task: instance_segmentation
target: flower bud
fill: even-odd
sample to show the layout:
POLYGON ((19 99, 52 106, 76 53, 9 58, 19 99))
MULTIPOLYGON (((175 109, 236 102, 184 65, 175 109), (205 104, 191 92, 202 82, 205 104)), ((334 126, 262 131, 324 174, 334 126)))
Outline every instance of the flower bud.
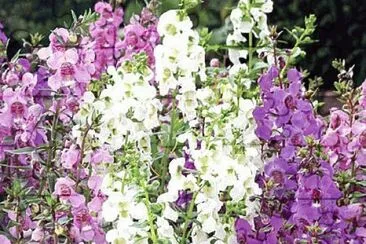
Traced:
POLYGON ((77 43, 78 39, 77 35, 75 34, 71 34, 69 37, 69 41, 74 44, 77 43))
POLYGON ((210 67, 214 67, 215 68, 220 67, 220 61, 216 58, 212 58, 214 59, 211 59, 210 63, 210 67))

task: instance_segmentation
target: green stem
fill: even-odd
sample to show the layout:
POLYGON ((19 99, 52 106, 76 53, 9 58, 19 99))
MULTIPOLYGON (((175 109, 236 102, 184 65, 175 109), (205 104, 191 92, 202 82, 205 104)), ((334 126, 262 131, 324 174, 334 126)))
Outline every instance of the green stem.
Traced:
POLYGON ((241 90, 241 86, 240 81, 238 81, 236 94, 237 100, 236 115, 237 116, 239 115, 240 105, 241 90))
POLYGON ((154 223, 153 215, 150 209, 150 206, 151 204, 149 200, 149 196, 148 192, 146 188, 146 184, 144 182, 143 185, 145 196, 145 200, 144 198, 145 203, 148 213, 148 221, 150 228, 151 237, 152 243, 158 243, 158 240, 155 228, 154 223))
POLYGON ((187 237, 188 231, 187 233, 190 221, 192 218, 193 211, 194 207, 195 200, 197 196, 199 191, 195 191, 193 195, 191 200, 185 221, 183 229, 182 239, 181 243, 184 244, 186 243, 188 236, 187 237))
POLYGON ((21 232, 22 234, 21 225, 20 219, 22 212, 21 214, 20 204, 20 200, 21 202, 19 195, 17 198, 17 204, 16 211, 17 209, 16 214, 17 212, 16 219, 17 224, 16 228, 17 234, 16 232, 17 236, 17 243, 21 243, 22 236, 21 232))
POLYGON ((43 189, 45 185, 46 181, 46 179, 52 166, 52 160, 55 156, 55 151, 56 147, 54 144, 56 140, 57 133, 56 129, 58 120, 58 108, 54 114, 51 131, 51 138, 48 150, 48 158, 47 158, 45 174, 42 178, 41 176, 41 181, 38 196, 42 195, 43 189))
POLYGON ((166 180, 167 176, 166 178, 168 168, 169 158, 169 154, 170 154, 173 147, 173 141, 174 131, 176 116, 176 104, 175 95, 173 95, 172 100, 171 118, 170 129, 169 134, 168 143, 165 147, 164 155, 163 155, 161 163, 162 168, 160 189, 158 190, 161 192, 163 192, 166 180))
POLYGON ((295 44, 291 51, 290 56, 289 54, 289 58, 285 64, 284 68, 281 70, 279 78, 282 79, 284 78, 284 75, 288 67, 292 62, 291 56, 292 56, 294 49, 296 49, 300 44, 306 35, 305 32, 299 37, 301 38, 297 39, 295 44))
POLYGON ((86 140, 88 133, 92 126, 92 124, 89 126, 88 124, 84 133, 81 144, 80 153, 79 152, 80 159, 78 165, 77 163, 76 179, 76 187, 77 187, 80 181, 80 166, 81 166, 83 162, 85 146, 86 140))
POLYGON ((248 72, 250 73, 252 67, 253 55, 253 36, 252 29, 249 34, 249 39, 248 56, 248 72))

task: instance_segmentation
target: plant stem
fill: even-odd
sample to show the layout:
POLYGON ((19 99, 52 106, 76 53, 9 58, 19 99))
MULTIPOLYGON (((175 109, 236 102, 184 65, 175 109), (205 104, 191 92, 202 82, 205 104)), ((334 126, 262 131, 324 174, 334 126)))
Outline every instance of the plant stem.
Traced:
POLYGON ((253 36, 252 29, 249 34, 249 39, 248 56, 248 71, 250 74, 251 69, 252 69, 253 53, 253 36))
POLYGON ((92 126, 92 123, 91 125, 87 125, 87 127, 84 133, 82 140, 80 152, 79 154, 80 158, 79 162, 77 166, 77 170, 76 174, 77 179, 76 183, 76 187, 78 186, 80 179, 80 170, 79 166, 81 166, 83 162, 84 153, 86 140, 87 135, 92 126))
MULTIPOLYGON (((280 68, 278 64, 277 57, 277 40, 273 40, 273 51, 275 66, 278 68, 280 68)), ((279 83, 281 90, 283 87, 283 85, 282 78, 283 77, 279 76, 279 83)))
POLYGON ((148 222, 150 227, 151 239, 153 243, 158 243, 157 238, 156 230, 155 229, 153 217, 151 211, 149 207, 151 205, 149 200, 149 196, 148 192, 146 188, 146 184, 144 182, 143 185, 145 196, 145 200, 144 198, 145 203, 148 213, 148 222))
POLYGON ((285 64, 284 68, 282 69, 280 73, 279 78, 282 79, 284 78, 285 71, 286 71, 290 63, 291 65, 292 61, 291 56, 293 53, 294 49, 295 49, 299 46, 303 39, 306 35, 305 32, 299 37, 301 38, 297 39, 295 44, 291 51, 290 56, 289 54, 289 58, 285 64))
POLYGON ((183 229, 182 239, 181 243, 184 244, 186 243, 188 236, 187 237, 188 231, 189 223, 192 218, 192 215, 194 207, 195 200, 197 196, 199 191, 195 191, 193 195, 189 207, 185 221, 183 229))
POLYGON ((173 95, 172 100, 171 118, 170 129, 169 134, 168 143, 169 144, 165 145, 165 149, 163 157, 161 163, 162 168, 161 179, 161 183, 159 187, 159 192, 162 192, 164 189, 168 167, 169 159, 169 154, 171 153, 171 149, 173 148, 172 144, 173 140, 175 123, 176 117, 176 106, 175 95, 173 95))
POLYGON ((45 181, 47 177, 52 166, 52 161, 55 156, 55 151, 56 147, 55 144, 57 133, 56 129, 58 121, 58 114, 59 112, 57 108, 53 118, 53 119, 51 131, 51 139, 49 143, 48 154, 48 156, 46 164, 45 177, 41 177, 41 181, 38 195, 41 196, 46 182, 45 181))

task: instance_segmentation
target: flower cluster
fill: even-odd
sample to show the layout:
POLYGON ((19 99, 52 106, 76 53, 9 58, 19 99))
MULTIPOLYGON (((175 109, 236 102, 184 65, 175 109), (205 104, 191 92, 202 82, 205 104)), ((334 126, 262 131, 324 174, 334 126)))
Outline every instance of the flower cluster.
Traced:
POLYGON ((155 66, 154 50, 159 41, 160 41, 160 37, 157 30, 157 24, 158 20, 156 16, 152 13, 150 9, 144 8, 142 11, 140 16, 134 15, 131 19, 129 24, 125 26, 123 30, 124 36, 123 40, 118 46, 122 51, 123 55, 119 63, 119 65, 122 61, 131 59, 134 54, 143 52, 147 55, 148 59, 148 64, 153 70, 155 66))
MULTIPOLYGON (((330 128, 324 138, 322 130, 324 122, 314 115, 312 104, 305 98, 301 83, 301 74, 295 69, 289 69, 287 76, 288 84, 280 80, 278 67, 272 67, 258 81, 262 94, 263 105, 255 109, 253 113, 257 123, 256 135, 263 141, 263 155, 269 158, 264 168, 264 173, 257 176, 257 181, 263 190, 259 215, 255 217, 253 227, 246 221, 242 219, 237 219, 236 224, 237 239, 242 242, 271 241, 295 242, 300 241, 328 241, 357 239, 361 234, 354 233, 354 227, 350 222, 358 219, 362 209, 359 204, 340 206, 339 201, 344 195, 343 188, 335 180, 335 170, 328 161, 320 143, 328 145, 330 134, 335 123, 339 126, 342 124, 339 111, 331 115, 330 128), (332 119, 333 116, 339 120, 332 119), (273 84, 278 81, 277 85, 273 84)), ((341 156, 339 151, 329 154, 331 162, 334 155, 341 156)), ((335 143, 341 143, 343 139, 335 140, 335 143)), ((357 227, 360 233, 362 228, 357 227)))
MULTIPOLYGON (((253 1, 245 0, 240 0, 237 7, 232 10, 230 17, 233 27, 233 32, 227 36, 226 44, 230 47, 234 47, 228 49, 229 58, 233 65, 230 70, 230 74, 235 74, 242 70, 247 72, 248 66, 252 66, 251 62, 247 65, 246 61, 252 57, 248 58, 248 54, 251 56, 255 37, 261 43, 258 46, 268 42, 268 37, 270 33, 267 24, 267 14, 273 11, 273 2, 270 0, 266 1, 258 0, 253 1), (247 41, 249 47, 248 49, 244 48, 247 41)), ((263 48, 259 50, 263 51, 263 48)))
POLYGON ((39 93, 38 84, 41 77, 36 74, 31 73, 31 63, 26 59, 22 58, 16 61, 8 63, 8 67, 2 73, 0 78, 1 86, 1 100, 2 106, 0 112, 0 122, 1 132, 0 139, 1 143, 0 150, 0 159, 6 161, 9 166, 24 166, 26 169, 20 172, 14 168, 9 168, 6 174, 2 174, 0 192, 4 191, 4 186, 8 185, 11 181, 12 174, 17 173, 26 177, 30 177, 30 185, 34 176, 34 170, 39 173, 38 169, 39 163, 26 155, 15 156, 7 153, 9 151, 20 148, 29 147, 37 147, 47 142, 46 133, 42 126, 42 117, 45 110, 39 100, 35 98, 39 93), (31 164, 35 168, 27 168, 31 164))
POLYGON ((150 206, 137 198, 138 194, 143 194, 147 189, 147 182, 150 176, 149 169, 151 162, 150 136, 153 134, 152 129, 159 125, 158 112, 161 108, 160 101, 156 99, 156 88, 148 83, 153 77, 153 73, 147 65, 148 61, 146 54, 134 55, 132 60, 123 62, 119 68, 109 67, 108 72, 111 80, 96 98, 90 91, 84 94, 84 101, 78 114, 74 120, 79 122, 73 129, 73 134, 80 146, 86 141, 84 145, 84 151, 92 156, 84 156, 92 161, 92 176, 101 179, 102 186, 100 194, 106 197, 101 213, 104 221, 113 223, 113 227, 107 234, 107 241, 112 242, 120 241, 131 242, 148 237, 149 228, 146 228, 145 223, 148 218, 147 213, 150 206), (97 148, 105 148, 104 153, 97 156, 93 152, 97 148), (106 158, 102 162, 108 165, 93 162, 97 158, 106 158), (113 152, 119 155, 115 160, 110 156, 113 152), (86 126, 90 126, 86 136, 83 130, 86 126), (139 224, 134 221, 138 220, 139 224))
MULTIPOLYGON (((9 240, 31 240, 37 242, 56 242, 65 235, 71 242, 94 241, 105 244, 105 237, 101 213, 102 205, 107 196, 100 190, 105 170, 104 164, 113 162, 111 146, 90 145, 86 140, 90 129, 87 120, 83 125, 78 116, 80 102, 91 98, 92 92, 84 93, 98 82, 92 80, 104 77, 102 73, 109 66, 115 66, 120 58, 128 59, 120 54, 115 62, 104 61, 102 45, 115 46, 109 39, 117 39, 117 32, 122 19, 122 8, 112 11, 112 7, 105 3, 99 3, 94 7, 100 15, 94 19, 93 14, 88 12, 78 18, 70 29, 60 28, 55 29, 50 36, 50 46, 36 50, 24 58, 15 57, 1 68, 1 144, 0 149, 2 162, 7 164, 1 164, 0 187, 0 194, 9 194, 6 207, 8 213, 1 220, 5 225, 16 226, 9 228, 9 240), (37 204, 28 209, 27 198, 40 198, 37 204), (48 213, 54 216, 45 222, 34 222, 48 213), (80 125, 85 127, 78 131, 80 125), (16 207, 22 204, 26 207, 16 207)), ((133 47, 138 43, 129 43, 128 47, 136 53, 147 51, 151 57, 151 50, 158 40, 153 24, 155 20, 148 10, 144 10, 141 22, 149 28, 144 36, 138 36, 137 40, 147 42, 145 46, 133 47), (146 40, 147 36, 152 37, 146 40)), ((125 86, 126 97, 130 96, 128 86, 132 89, 144 88, 147 84, 141 84, 137 76, 132 83, 118 84, 125 86)), ((144 96, 137 92, 141 108, 135 115, 140 117, 152 114, 145 111, 144 96)), ((150 122, 146 119, 145 126, 151 128, 156 122, 157 118, 152 118, 150 122)), ((118 99, 119 86, 108 89, 115 93, 114 97, 118 99)), ((1 42, 5 48, 7 39, 1 31, 1 42)), ((159 105, 157 101, 151 105, 150 110, 159 109, 159 105)), ((149 70, 147 83, 154 77, 149 70)), ((149 144, 141 140, 141 148, 149 144)), ((136 101, 130 105, 134 108, 136 101)), ((112 140, 118 140, 115 135, 112 140)), ((114 71, 114 77, 118 71, 114 71)))
POLYGON ((366 82, 364 82, 360 88, 356 89, 351 86, 351 81, 353 73, 351 69, 346 71, 342 64, 339 77, 340 81, 336 85, 337 91, 340 95, 341 99, 344 104, 343 109, 332 109, 330 115, 328 127, 325 134, 322 139, 322 144, 326 153, 329 157, 329 162, 335 172, 336 179, 343 193, 343 197, 339 202, 341 206, 340 211, 342 219, 345 223, 344 232, 344 240, 352 240, 361 242, 365 241, 365 220, 361 217, 365 210, 365 206, 361 204, 365 199, 364 197, 365 191, 363 185, 364 179, 365 181, 363 170, 366 161, 366 146, 365 142, 366 130, 365 104, 366 82))
MULTIPOLYGON (((220 243, 232 243, 235 239, 233 228, 235 219, 230 216, 244 212, 249 219, 257 205, 249 200, 252 195, 260 193, 258 186, 254 181, 255 174, 260 166, 259 153, 259 145, 255 145, 256 140, 253 127, 251 123, 251 113, 255 105, 254 101, 242 97, 241 89, 244 89, 242 84, 236 84, 233 77, 227 77, 227 68, 220 68, 219 60, 213 60, 209 75, 199 76, 203 87, 196 90, 191 76, 188 80, 185 73, 199 75, 203 67, 197 66, 192 71, 187 68, 196 66, 178 67, 185 64, 187 52, 182 49, 170 49, 178 41, 176 37, 192 31, 184 29, 192 24, 183 12, 171 11, 160 19, 158 30, 162 33, 163 43, 156 52, 158 56, 162 53, 168 57, 166 61, 178 66, 176 72, 171 72, 172 68, 168 69, 164 75, 169 75, 173 82, 168 82, 173 87, 166 87, 165 91, 177 92, 177 111, 175 111, 175 103, 174 99, 170 113, 170 126, 174 128, 176 124, 176 112, 182 112, 183 121, 188 122, 191 128, 185 131, 178 136, 175 144, 181 145, 181 157, 176 151, 170 151, 169 170, 170 179, 166 187, 166 192, 157 197, 157 202, 164 204, 162 216, 157 218, 158 232, 161 238, 179 243, 184 243, 189 240, 195 243, 209 243, 213 241, 220 243), (195 113, 188 119, 187 107, 182 107, 180 98, 183 88, 193 83, 190 101, 195 113), (173 25, 169 22, 164 21, 169 18, 179 22, 173 25), (166 50, 166 54, 159 50, 166 50), (195 128, 191 126, 198 124, 195 128)), ((157 76, 158 85, 162 94, 162 87, 168 80, 161 80, 157 76)), ((159 74, 159 58, 157 58, 157 74, 159 74)), ((193 42, 189 47, 195 47, 193 42)), ((195 64, 191 60, 190 65, 195 64)))
POLYGON ((178 10, 170 10, 162 15, 159 20, 158 27, 158 31, 162 39, 162 44, 157 46, 155 50, 156 66, 156 81, 158 84, 160 95, 164 96, 170 93, 177 99, 177 106, 182 113, 186 121, 193 121, 196 117, 197 100, 196 93, 196 86, 195 82, 198 75, 201 81, 206 80, 205 67, 205 52, 202 46, 199 45, 199 37, 198 32, 192 29, 193 24, 185 12, 178 10))
POLYGON ((91 37, 93 41, 93 49, 95 53, 95 60, 96 76, 100 77, 101 73, 106 70, 107 67, 116 65, 119 58, 120 58, 121 54, 117 46, 120 41, 118 35, 119 27, 123 20, 123 10, 120 8, 118 8, 113 11, 112 7, 110 4, 103 2, 97 2, 94 8, 95 12, 99 14, 99 18, 95 22, 90 25, 89 29, 91 37))

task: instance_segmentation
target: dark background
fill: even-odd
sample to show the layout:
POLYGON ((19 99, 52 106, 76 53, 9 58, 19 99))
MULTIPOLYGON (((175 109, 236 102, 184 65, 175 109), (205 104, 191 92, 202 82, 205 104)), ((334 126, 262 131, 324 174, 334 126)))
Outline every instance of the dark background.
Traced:
MULTIPOLYGON (((355 80, 359 84, 366 78, 366 0, 274 0, 274 11, 269 17, 269 25, 276 25, 281 29, 285 27, 291 28, 295 25, 303 25, 304 16, 314 13, 318 18, 318 27, 314 37, 318 42, 305 48, 308 54, 306 60, 302 61, 302 66, 310 71, 311 76, 322 76, 325 82, 323 89, 332 89, 332 85, 336 78, 336 72, 331 66, 332 60, 336 58, 346 59, 349 65, 355 64, 355 80)), ((72 9, 78 14, 82 14, 86 9, 91 8, 97 0, 0 0, 0 21, 4 24, 6 33, 11 39, 9 50, 10 56, 16 52, 21 46, 22 38, 28 39, 30 33, 38 32, 47 36, 53 28, 64 25, 64 22, 71 23, 71 17, 70 10, 72 9)), ((213 40, 216 44, 224 42, 226 28, 225 20, 233 7, 237 4, 237 0, 205 0, 200 6, 191 11, 191 17, 198 27, 205 26, 214 31, 213 40)), ((125 19, 128 20, 133 13, 138 13, 145 4, 145 0, 126 0, 118 2, 125 7, 125 19)), ((162 0, 159 8, 160 12, 170 8, 177 8, 179 0, 162 0)), ((43 41, 47 44, 47 38, 43 41)))

